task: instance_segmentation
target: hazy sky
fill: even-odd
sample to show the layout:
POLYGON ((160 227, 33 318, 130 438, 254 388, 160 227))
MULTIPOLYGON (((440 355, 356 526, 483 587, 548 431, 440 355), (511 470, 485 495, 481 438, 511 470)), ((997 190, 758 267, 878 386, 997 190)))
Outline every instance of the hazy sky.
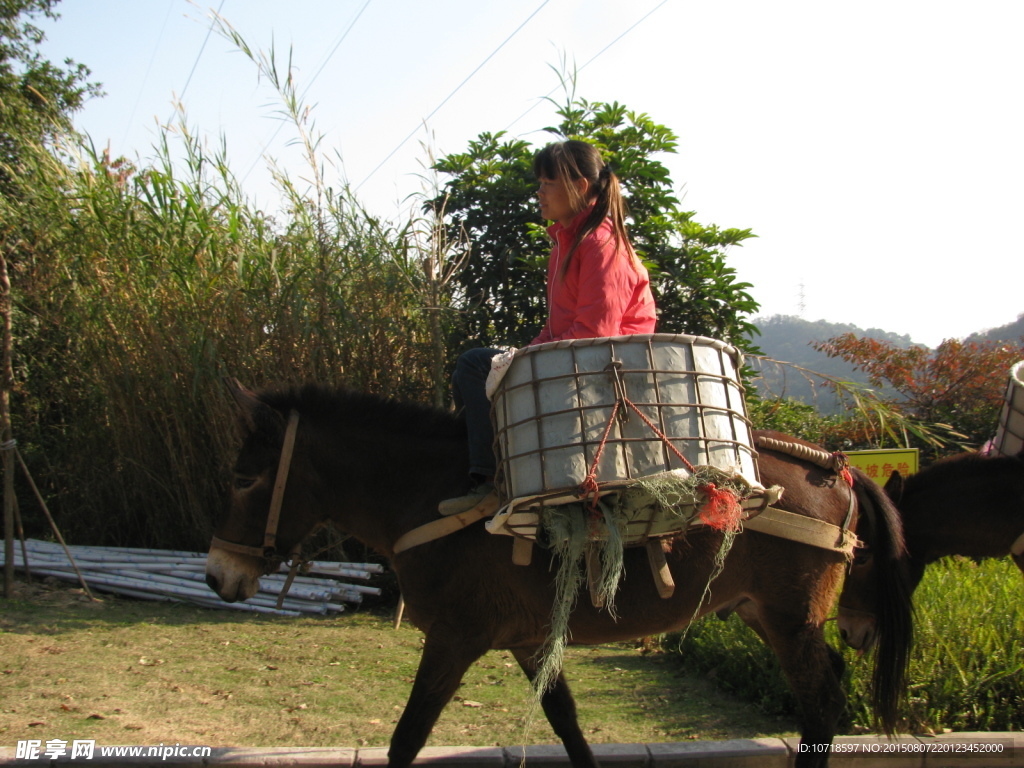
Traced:
POLYGON ((216 0, 208 5, 179 0, 62 0, 43 51, 53 60, 72 58, 89 66, 108 95, 89 104, 76 122, 97 144, 129 157, 146 158, 180 97, 191 129, 216 146, 224 135, 234 172, 249 195, 268 208, 276 207, 266 157, 273 157, 297 179, 308 175, 290 127, 279 125, 279 101, 256 67, 225 38, 210 31, 210 10, 218 11, 256 51, 274 52, 283 71, 291 55, 294 77, 323 141, 329 181, 349 180, 370 210, 396 218, 407 195, 421 188, 428 155, 463 151, 478 134, 503 130, 540 146, 549 139, 540 130, 558 120, 544 96, 562 94, 555 71, 563 57, 580 67, 577 94, 591 101, 618 101, 670 127, 679 137, 679 153, 661 157, 698 222, 750 229, 759 237, 730 252, 729 261, 762 305, 761 314, 788 314, 898 332, 926 345, 1010 322, 1024 311, 1024 249, 1016 230, 1024 209, 1024 1, 864 0, 855 3, 784 0, 506 0, 500 3, 477 0, 216 0))

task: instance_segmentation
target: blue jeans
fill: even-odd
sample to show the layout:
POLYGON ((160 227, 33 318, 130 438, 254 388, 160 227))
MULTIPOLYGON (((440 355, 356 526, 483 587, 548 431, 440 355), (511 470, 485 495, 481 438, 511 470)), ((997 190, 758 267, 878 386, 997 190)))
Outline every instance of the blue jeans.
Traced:
POLYGON ((492 478, 495 474, 496 464, 494 449, 494 433, 490 415, 491 404, 486 395, 485 384, 491 368, 491 359, 503 351, 495 348, 475 348, 462 353, 456 363, 452 378, 452 390, 456 409, 465 410, 468 435, 470 465, 469 472, 479 481, 492 478))

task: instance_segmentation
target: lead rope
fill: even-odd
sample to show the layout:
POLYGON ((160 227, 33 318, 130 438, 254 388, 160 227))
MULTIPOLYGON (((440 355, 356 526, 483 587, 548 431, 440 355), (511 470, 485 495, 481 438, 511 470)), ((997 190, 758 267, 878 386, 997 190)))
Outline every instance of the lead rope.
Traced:
POLYGON ((288 592, 301 567, 305 566, 310 561, 304 560, 301 556, 301 544, 297 544, 289 555, 290 561, 290 565, 287 577, 281 591, 278 596, 276 603, 276 609, 282 610, 285 599, 288 592))
POLYGON ((276 607, 280 610, 288 592, 299 571, 306 573, 315 559, 321 554, 331 549, 334 545, 329 543, 308 556, 303 557, 301 553, 302 542, 310 538, 320 529, 326 527, 327 523, 321 523, 314 527, 303 540, 299 542, 293 547, 288 559, 289 569, 285 582, 277 600, 276 607))

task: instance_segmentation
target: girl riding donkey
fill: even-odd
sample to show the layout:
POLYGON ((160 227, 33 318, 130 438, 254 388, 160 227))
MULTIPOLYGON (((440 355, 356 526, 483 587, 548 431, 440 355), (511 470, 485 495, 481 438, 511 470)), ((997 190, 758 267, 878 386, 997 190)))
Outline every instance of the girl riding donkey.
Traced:
MULTIPOLYGON (((570 140, 549 145, 536 154, 532 168, 539 181, 538 197, 542 216, 554 223, 547 230, 553 241, 547 272, 548 321, 530 345, 569 339, 605 337, 655 332, 656 312, 648 275, 630 245, 625 223, 625 204, 618 179, 593 145, 580 141, 570 140)), ((457 409, 464 409, 469 437, 470 456, 469 479, 471 489, 467 495, 442 501, 438 509, 447 516, 470 509, 492 491, 495 470, 494 437, 485 385, 493 357, 503 351, 495 348, 474 348, 460 355, 453 376, 453 394, 457 409)))

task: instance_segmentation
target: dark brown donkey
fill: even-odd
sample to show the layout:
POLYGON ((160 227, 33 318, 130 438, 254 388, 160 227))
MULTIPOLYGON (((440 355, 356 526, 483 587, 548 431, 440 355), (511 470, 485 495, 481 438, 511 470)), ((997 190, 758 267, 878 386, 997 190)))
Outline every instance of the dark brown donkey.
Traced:
MULTIPOLYGON (((422 657, 407 705, 390 740, 389 766, 410 766, 470 665, 490 649, 509 649, 531 680, 537 672, 537 652, 546 639, 554 594, 552 556, 538 548, 529 566, 512 564, 512 537, 489 534, 480 521, 443 538, 394 554, 394 543, 408 531, 436 518, 438 501, 464 491, 467 456, 465 425, 446 412, 361 394, 312 387, 257 394, 236 387, 235 394, 244 411, 245 437, 236 462, 231 505, 209 551, 207 582, 226 601, 245 600, 254 593, 260 576, 320 523, 329 521, 390 558, 406 603, 406 616, 426 634, 422 657), (275 537, 265 535, 288 424, 299 419, 275 537)), ((618 620, 581 598, 570 622, 572 643, 595 644, 626 640, 681 629, 693 618, 748 598, 747 612, 776 655, 801 708, 801 766, 824 765, 846 698, 840 684, 841 659, 824 641, 822 625, 834 603, 846 564, 842 554, 751 531, 737 535, 722 572, 705 592, 722 538, 722 533, 701 526, 674 540, 666 557, 677 587, 671 599, 660 599, 642 546, 626 551, 626 573, 616 598, 618 620)), ((822 470, 783 456, 767 455, 761 460, 762 481, 787 488, 781 506, 793 512, 840 525, 848 514, 852 491, 822 470)), ((542 696, 542 708, 576 768, 597 765, 577 721, 574 699, 562 674, 542 696)), ((899 539, 894 512, 879 492, 870 504, 877 505, 880 538, 899 539)), ((883 701, 895 701, 901 692, 895 684, 880 694, 883 701)))
MULTIPOLYGON (((903 523, 907 556, 897 567, 907 569, 911 591, 922 580, 926 565, 951 554, 979 558, 1011 556, 1024 573, 1024 453, 1011 457, 989 457, 974 453, 964 453, 939 461, 906 478, 894 473, 886 483, 885 490, 899 510, 903 523)), ((878 568, 874 549, 868 544, 857 552, 840 598, 839 625, 843 638, 851 647, 865 650, 877 642, 877 608, 878 580, 890 578, 878 568)), ((858 526, 858 534, 870 541, 870 520, 858 526)))

